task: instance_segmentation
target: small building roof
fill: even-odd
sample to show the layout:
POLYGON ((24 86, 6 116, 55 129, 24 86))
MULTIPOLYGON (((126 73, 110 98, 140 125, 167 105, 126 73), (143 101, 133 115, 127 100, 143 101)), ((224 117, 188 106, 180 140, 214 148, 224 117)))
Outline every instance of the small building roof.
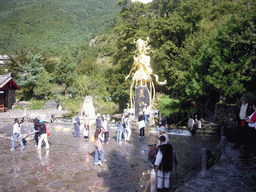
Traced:
POLYGON ((8 75, 0 75, 0 90, 20 90, 20 89, 17 85, 12 78, 10 74, 6 74, 8 75))

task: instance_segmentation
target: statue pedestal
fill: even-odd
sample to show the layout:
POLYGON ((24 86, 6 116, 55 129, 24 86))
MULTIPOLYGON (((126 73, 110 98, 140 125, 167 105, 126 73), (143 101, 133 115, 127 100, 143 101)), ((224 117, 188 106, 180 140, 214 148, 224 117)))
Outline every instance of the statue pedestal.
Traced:
POLYGON ((139 111, 143 111, 143 110, 145 106, 145 105, 150 106, 150 94, 148 88, 145 86, 140 86, 135 89, 135 118, 138 118, 138 115, 139 111))

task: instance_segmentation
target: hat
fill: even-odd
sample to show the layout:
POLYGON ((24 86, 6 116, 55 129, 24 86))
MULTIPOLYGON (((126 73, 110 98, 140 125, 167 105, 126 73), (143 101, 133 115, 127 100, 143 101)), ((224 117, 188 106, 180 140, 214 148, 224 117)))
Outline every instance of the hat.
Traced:
POLYGON ((159 129, 159 131, 166 132, 166 128, 163 126, 162 125, 159 129))
POLYGON ((143 115, 143 112, 141 111, 140 110, 139 115, 143 115))
POLYGON ((40 120, 39 123, 43 123, 43 120, 40 120))
POLYGON ((97 115, 97 116, 101 116, 98 112, 97 115))
POLYGON ((247 101, 248 103, 249 100, 248 95, 244 94, 243 95, 241 99, 242 100, 247 101))

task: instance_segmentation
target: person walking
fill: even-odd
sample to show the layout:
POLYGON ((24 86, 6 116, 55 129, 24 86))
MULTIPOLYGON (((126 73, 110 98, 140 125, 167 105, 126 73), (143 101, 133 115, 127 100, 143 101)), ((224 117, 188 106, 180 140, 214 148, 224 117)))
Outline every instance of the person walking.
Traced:
POLYGON ((38 148, 36 149, 40 150, 41 148, 42 142, 44 139, 44 141, 46 145, 46 149, 49 149, 49 144, 46 131, 46 126, 43 121, 44 120, 40 120, 39 123, 39 129, 40 129, 39 133, 39 137, 38 148))
POLYGON ((103 138, 101 133, 101 129, 97 128, 94 135, 95 141, 95 153, 94 164, 97 165, 103 166, 105 152, 102 145, 103 138), (99 158, 99 153, 100 155, 100 161, 99 158))
POLYGON ((125 119, 125 121, 126 127, 125 125, 126 133, 125 140, 128 141, 130 141, 131 137, 131 120, 128 114, 125 119))
POLYGON ((34 123, 35 137, 34 138, 36 143, 35 147, 38 147, 38 142, 39 138, 38 140, 39 134, 39 120, 36 118, 35 117, 34 123))
POLYGON ((123 124, 120 119, 116 125, 117 127, 117 141, 118 143, 122 143, 122 138, 123 128, 123 124))
POLYGON ((145 116, 144 116, 142 111, 139 112, 138 122, 140 131, 140 135, 139 138, 144 138, 144 130, 146 125, 145 124, 145 116))
POLYGON ((89 119, 88 115, 85 115, 84 120, 84 129, 83 134, 85 139, 88 139, 89 137, 89 119))
POLYGON ((159 139, 161 144, 160 144, 156 157, 155 164, 157 171, 158 169, 157 176, 158 180, 157 185, 158 190, 163 190, 163 187, 166 191, 167 190, 170 188, 170 174, 173 168, 173 149, 171 144, 166 142, 166 140, 165 136, 160 136, 160 138, 159 139))
POLYGON ((103 129, 104 139, 104 143, 108 143, 109 134, 108 136, 109 133, 108 128, 108 123, 106 115, 103 119, 103 124, 102 122, 103 129))
POLYGON ((146 103, 145 105, 144 112, 145 118, 145 122, 146 126, 148 121, 149 121, 150 117, 150 112, 148 107, 146 103))
POLYGON ((101 130, 102 126, 102 123, 101 116, 98 112, 97 114, 96 123, 96 128, 100 128, 101 130))
POLYGON ((79 129, 80 123, 79 112, 77 112, 75 117, 73 117, 74 129, 74 137, 80 137, 79 134, 79 129))
POLYGON ((12 145, 10 150, 13 151, 15 150, 15 141, 17 137, 18 139, 18 140, 21 146, 21 150, 24 150, 25 149, 22 139, 20 138, 21 130, 21 126, 17 118, 14 120, 13 131, 12 145))
POLYGON ((159 119, 158 125, 159 127, 163 126, 167 128, 168 128, 167 124, 167 120, 164 115, 164 113, 162 113, 160 118, 159 119))

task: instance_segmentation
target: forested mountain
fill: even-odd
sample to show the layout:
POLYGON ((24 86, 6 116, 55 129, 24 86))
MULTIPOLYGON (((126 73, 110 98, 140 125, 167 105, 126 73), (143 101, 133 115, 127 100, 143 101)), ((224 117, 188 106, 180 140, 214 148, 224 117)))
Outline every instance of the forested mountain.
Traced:
POLYGON ((37 0, 0 0, 0 52, 1 54, 13 52, 16 48, 28 48, 34 46, 50 52, 59 52, 64 47, 77 47, 89 41, 92 36, 100 35, 112 28, 116 25, 118 18, 119 8, 114 6, 117 0, 37 0))

